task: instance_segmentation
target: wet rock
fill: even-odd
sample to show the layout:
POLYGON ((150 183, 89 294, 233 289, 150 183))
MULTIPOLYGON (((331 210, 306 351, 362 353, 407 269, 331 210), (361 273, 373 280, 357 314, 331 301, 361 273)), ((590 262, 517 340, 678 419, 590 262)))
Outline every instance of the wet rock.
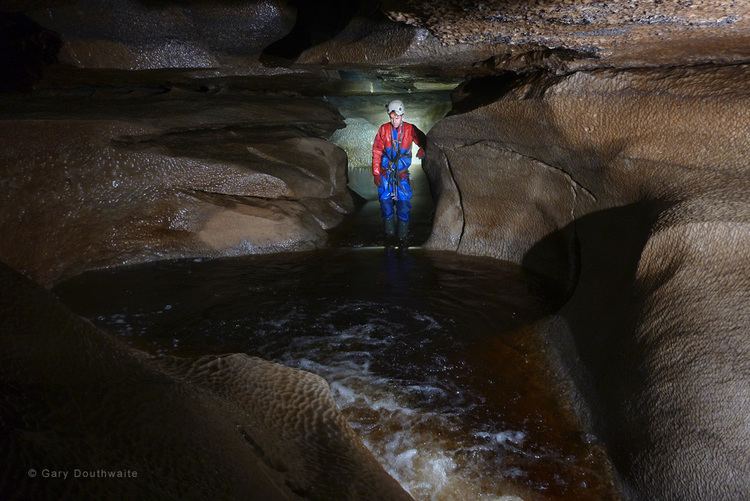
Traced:
POLYGON ((336 225, 354 207, 346 185, 346 154, 323 138, 344 124, 338 112, 318 99, 223 94, 209 95, 177 91, 132 99, 114 98, 62 100, 8 97, 0 122, 0 133, 5 144, 16 145, 2 152, 2 231, 15 236, 0 243, 0 256, 44 284, 90 268, 172 257, 215 256, 311 249, 326 245, 326 229, 336 225))
POLYGON ((636 66, 666 64, 694 64, 702 62, 737 62, 749 60, 750 7, 744 2, 659 2, 636 0, 625 2, 580 1, 568 2, 549 0, 534 2, 509 2, 502 0, 475 2, 458 1, 432 2, 425 0, 388 0, 381 9, 393 20, 429 30, 442 44, 456 46, 463 44, 469 50, 479 50, 483 47, 494 47, 497 53, 522 52, 534 47, 559 48, 578 51, 596 59, 570 68, 601 66, 636 66))
POLYGON ((4 463, 0 494, 3 498, 116 497, 220 497, 236 499, 411 499, 393 478, 389 477, 338 412, 325 380, 315 375, 239 354, 204 357, 194 360, 165 357, 155 358, 129 348, 66 309, 54 297, 8 267, 0 263, 0 385, 3 389, 3 404, 0 408, 0 446, 4 463), (48 478, 50 471, 68 471, 69 478, 48 478), (76 470, 105 475, 75 479, 76 470), (123 472, 124 478, 109 479, 106 472, 123 472))
POLYGON ((60 62, 82 68, 115 68, 133 70, 165 68, 210 68, 220 66, 244 66, 254 63, 264 48, 286 34, 293 26, 295 13, 282 3, 270 0, 243 3, 195 1, 171 4, 167 2, 144 2, 133 0, 100 3, 86 0, 71 2, 39 2, 17 5, 28 17, 58 34, 63 42, 58 55, 60 62))
POLYGON ((488 58, 496 54, 495 48, 488 46, 471 46, 464 44, 453 46, 444 45, 425 28, 416 28, 382 18, 354 17, 344 29, 332 39, 319 43, 301 53, 295 62, 301 65, 363 65, 370 68, 379 67, 398 70, 406 66, 428 66, 439 68, 438 72, 446 76, 459 74, 474 63, 488 58))
MULTIPOLYGON (((505 2, 387 1, 381 8, 391 21, 376 13, 337 16, 321 36, 293 46, 294 68, 264 68, 256 64, 263 49, 301 26, 285 3, 121 2, 115 7, 87 1, 6 2, 3 9, 25 13, 17 24, 30 27, 9 46, 31 60, 16 79, 27 89, 55 57, 64 64, 46 68, 33 99, 11 97, 0 102, 0 134, 6 147, 0 155, 0 258, 45 284, 90 268, 172 257, 207 256, 313 248, 323 245, 325 234, 351 206, 341 168, 343 152, 323 141, 344 122, 327 104, 294 96, 333 88, 324 68, 375 69, 381 78, 348 83, 359 92, 416 90, 416 72, 446 77, 478 76, 455 91, 453 116, 440 122, 430 134, 426 165, 438 207, 429 247, 513 260, 556 281, 567 304, 544 326, 563 382, 581 416, 608 443, 627 496, 638 498, 738 499, 748 492, 748 371, 748 259, 748 77, 750 13, 746 2, 505 2), (285 80, 247 78, 251 73, 286 76, 285 80)), ((367 156, 357 146, 375 124, 363 113, 354 115, 355 130, 337 136, 363 169, 367 156)))
POLYGON ((748 170, 750 103, 747 87, 749 65, 580 72, 565 76, 529 76, 516 78, 494 102, 464 101, 463 112, 447 117, 430 130, 425 169, 440 194, 430 247, 511 260, 555 279, 568 300, 557 316, 544 325, 567 387, 581 414, 608 443, 627 495, 636 498, 736 499, 750 489, 746 451, 750 442, 747 430, 750 346, 742 333, 748 331, 750 222, 748 170))
POLYGON ((266 0, 244 3, 191 1, 186 3, 125 1, 104 9, 95 1, 79 0, 72 2, 7 2, 6 9, 20 12, 44 28, 58 34, 62 43, 58 56, 61 63, 79 68, 143 70, 166 69, 203 69, 229 74, 264 71, 258 60, 283 66, 384 68, 399 71, 423 67, 443 76, 465 76, 508 70, 517 71, 532 66, 563 72, 599 67, 742 62, 750 59, 750 12, 745 2, 667 2, 631 1, 624 5, 616 2, 508 2, 500 0, 477 2, 428 2, 421 0, 376 3, 331 1, 315 4, 266 0))

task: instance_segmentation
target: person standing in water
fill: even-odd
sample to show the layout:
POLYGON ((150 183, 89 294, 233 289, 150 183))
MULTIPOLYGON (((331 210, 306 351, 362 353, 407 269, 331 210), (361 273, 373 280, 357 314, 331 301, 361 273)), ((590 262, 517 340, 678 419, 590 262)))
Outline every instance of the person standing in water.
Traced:
POLYGON ((401 100, 393 100, 386 107, 390 121, 380 126, 373 143, 372 152, 372 170, 381 208, 381 214, 383 218, 387 245, 392 243, 397 233, 399 246, 406 247, 408 242, 412 191, 409 179, 409 169, 412 159, 412 142, 418 145, 417 157, 421 159, 424 155, 425 134, 414 125, 404 121, 404 106, 401 100), (398 227, 395 226, 398 218, 398 227))

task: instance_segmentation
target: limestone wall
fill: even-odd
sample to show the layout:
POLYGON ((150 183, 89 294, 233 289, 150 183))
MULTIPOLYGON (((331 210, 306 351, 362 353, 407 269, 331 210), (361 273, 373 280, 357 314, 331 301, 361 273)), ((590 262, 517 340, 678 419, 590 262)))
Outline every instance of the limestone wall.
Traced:
MULTIPOLYGON (((693 68, 579 72, 564 76, 524 77, 505 85, 509 90, 495 100, 441 120, 430 132, 425 169, 441 195, 429 248, 492 256, 516 262, 556 280, 569 298, 557 317, 541 327, 562 366, 562 377, 572 379, 572 394, 581 414, 607 439, 628 493, 637 498, 736 498, 749 490, 750 466, 744 456, 750 442, 747 419, 750 409, 750 348, 744 335, 750 328, 750 244, 750 163, 750 98, 746 86, 750 73, 748 65, 707 66, 693 68)), ((468 85, 456 95, 468 99, 468 85)))
POLYGON ((0 136, 8 147, 0 151, 0 226, 7 237, 0 242, 0 258, 46 285, 86 269, 172 257, 215 256, 311 249, 326 245, 326 229, 336 225, 353 206, 347 187, 347 160, 344 151, 323 139, 345 124, 336 110, 317 99, 224 93, 216 95, 175 89, 171 92, 134 97, 6 97, 0 117, 0 136))

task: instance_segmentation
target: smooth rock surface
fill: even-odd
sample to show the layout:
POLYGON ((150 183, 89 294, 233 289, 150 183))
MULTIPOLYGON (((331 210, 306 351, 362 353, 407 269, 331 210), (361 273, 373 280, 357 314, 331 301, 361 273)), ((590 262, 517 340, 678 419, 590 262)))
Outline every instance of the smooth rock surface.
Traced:
POLYGON ((750 292, 750 188, 747 159, 750 155, 750 98, 746 84, 750 76, 748 65, 702 67, 646 70, 578 72, 566 77, 537 76, 504 83, 507 91, 489 104, 475 102, 473 110, 467 93, 455 107, 465 111, 440 121, 430 132, 425 170, 441 193, 430 247, 507 259, 554 278, 572 295, 558 315, 540 328, 547 331, 552 357, 557 359, 580 413, 607 441, 628 498, 737 499, 750 491, 750 425, 750 345, 748 341, 750 292))
POLYGON ((346 185, 346 153, 324 139, 344 123, 336 111, 318 99, 223 93, 213 94, 175 90, 136 99, 103 97, 65 99, 8 97, 0 115, 0 134, 5 144, 17 145, 0 152, 2 179, 0 226, 11 237, 0 242, 0 257, 45 285, 87 269, 168 257, 216 256, 319 248, 326 243, 326 229, 336 225, 353 206, 346 185))

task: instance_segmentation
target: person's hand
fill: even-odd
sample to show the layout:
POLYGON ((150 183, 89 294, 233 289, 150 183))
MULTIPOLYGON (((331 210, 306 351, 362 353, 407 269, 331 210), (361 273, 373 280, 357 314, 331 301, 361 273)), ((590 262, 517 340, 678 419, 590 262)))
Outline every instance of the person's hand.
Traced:
POLYGON ((381 182, 381 176, 379 175, 375 175, 374 178, 374 183, 376 187, 379 187, 381 182))
POLYGON ((425 155, 424 149, 420 147, 417 152, 416 156, 418 157, 416 158, 422 159, 425 155))

